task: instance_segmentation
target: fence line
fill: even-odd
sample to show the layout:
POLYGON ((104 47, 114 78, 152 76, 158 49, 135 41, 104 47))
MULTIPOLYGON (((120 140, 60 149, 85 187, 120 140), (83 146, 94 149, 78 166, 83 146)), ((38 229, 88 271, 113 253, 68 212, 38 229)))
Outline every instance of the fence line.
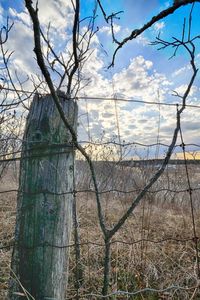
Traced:
MULTIPOLYGON (((124 102, 137 103, 150 105, 169 106, 176 107, 181 106, 181 102, 173 103, 166 103, 154 101, 148 101, 136 99, 123 98, 113 97, 102 97, 92 96, 88 95, 90 96, 77 96, 74 98, 67 98, 66 96, 66 99, 79 100, 84 100, 103 101, 107 101, 124 102)), ((13 89, 11 88, 1 87, 0 90, 10 91, 14 92, 31 94, 32 95, 37 94, 42 96, 45 93, 40 93, 36 91, 34 92, 24 90, 20 89, 13 89)), ((0 106, 4 107, 8 107, 10 105, 18 105, 23 102, 27 100, 26 98, 25 100, 14 103, 9 104, 3 104, 0 106)), ((191 108, 195 108, 200 109, 200 105, 190 104, 186 104, 185 107, 191 108)), ((65 98, 63 95, 62 98, 65 98)))
MULTIPOLYGON (((183 137, 174 146, 173 150, 182 149, 183 159, 171 159, 167 164, 167 168, 161 178, 161 182, 146 192, 146 197, 143 201, 143 206, 138 208, 136 216, 132 214, 122 228, 123 233, 121 237, 118 232, 109 243, 111 247, 111 261, 110 265, 112 292, 102 296, 98 288, 92 289, 88 282, 88 278, 101 286, 94 274, 100 272, 99 278, 102 277, 103 265, 102 261, 105 244, 100 233, 94 215, 96 210, 93 206, 93 199, 96 192, 90 182, 90 176, 84 164, 79 166, 84 170, 75 172, 75 166, 73 166, 74 186, 73 191, 58 193, 40 188, 36 192, 24 191, 17 188, 4 188, 0 190, 1 197, 14 193, 22 193, 30 195, 44 194, 55 195, 62 195, 71 194, 76 197, 77 207, 76 225, 80 236, 80 242, 75 241, 67 245, 56 245, 45 242, 37 245, 33 245, 29 248, 42 247, 72 248, 72 261, 70 266, 72 282, 75 268, 81 264, 85 280, 73 290, 71 282, 68 291, 69 295, 68 299, 106 298, 113 297, 132 297, 136 295, 155 293, 163 295, 167 291, 172 298, 174 293, 178 293, 185 292, 188 300, 195 294, 199 296, 198 272, 199 264, 199 242, 200 230, 198 221, 199 209, 194 210, 200 188, 197 178, 200 172, 199 167, 200 160, 186 158, 186 149, 191 148, 198 152, 200 144, 196 143, 186 143, 183 137), (159 200, 153 200, 157 194, 161 203, 166 196, 166 202, 173 207, 170 197, 174 196, 178 218, 183 215, 183 225, 185 221, 188 228, 183 236, 180 229, 167 228, 165 222, 162 230, 152 233, 154 222, 154 217, 156 206, 160 209, 160 213, 164 217, 167 210, 160 208, 159 200), (164 265, 169 263, 170 258, 174 263, 170 272, 174 273, 180 269, 185 268, 176 286, 176 277, 168 283, 162 284, 162 279, 154 279, 158 288, 153 288, 153 283, 148 284, 142 276, 149 273, 148 269, 154 263, 155 270, 151 269, 152 274, 143 276, 159 278, 157 269, 162 268, 165 273, 164 265), (182 207, 176 198, 179 196, 185 204, 190 202, 190 217, 188 213, 189 207, 182 207), (74 259, 76 247, 80 247, 80 259, 74 259), (178 258, 174 257, 174 249, 179 249, 178 258), (160 259, 164 259, 157 268, 156 259, 160 259), (126 271, 126 275, 118 275, 124 267, 126 271), (131 279, 128 275, 130 271, 135 283, 131 285, 131 279), (154 254, 156 247, 163 251, 154 254), (185 262, 180 261, 182 255, 186 257, 185 262), (173 249, 171 253, 167 253, 168 248, 173 249), (170 161, 175 167, 170 169, 170 161), (76 175, 80 177, 76 183, 76 175), (86 177, 88 183, 83 183, 86 177), (181 179, 177 176, 180 171, 181 179), (188 275, 192 279, 189 283, 188 275), (187 258, 190 252, 191 259, 187 258), (123 285, 121 282, 124 276, 123 285), (140 284, 144 286, 142 289, 140 284)), ((106 141, 94 141, 90 131, 87 139, 78 141, 85 147, 96 146, 99 153, 108 146, 122 148, 134 146, 139 152, 142 146, 147 152, 145 159, 141 158, 137 160, 127 158, 122 156, 117 160, 112 161, 114 154, 108 153, 107 160, 97 161, 93 161, 99 177, 99 187, 98 194, 101 198, 107 224, 111 229, 121 215, 120 209, 126 209, 130 200, 126 197, 135 195, 143 191, 145 184, 164 160, 158 157, 153 160, 149 150, 154 151, 153 147, 169 148, 169 144, 163 143, 157 138, 157 143, 142 143, 135 141, 122 142, 110 140, 106 141), (141 183, 136 180, 140 176, 141 183)), ((46 156, 36 155, 28 155, 21 158, 21 149, 14 151, 6 150, 0 154, 0 164, 9 163, 26 159, 46 156)), ((67 152, 66 147, 74 147, 74 144, 48 144, 47 147, 59 149, 51 155, 60 155, 67 152)), ((9 253, 15 244, 7 237, 8 245, 4 240, 0 246, 1 254, 9 253)), ((15 195, 7 202, 0 202, 3 212, 5 208, 15 202, 15 195)), ((91 98, 83 97, 76 100, 103 100, 97 97, 91 98)), ((112 99, 118 101, 139 102, 136 99, 112 99)), ((169 105, 160 103, 144 101, 140 103, 155 105, 169 105)), ((87 130, 91 129, 88 109, 87 108, 87 130)), ((13 138, 9 140, 20 143, 23 139, 17 138, 13 138)), ((185 105, 194 109, 200 108, 200 106, 185 105)), ((39 150, 42 145, 35 145, 33 149, 39 150)), ((0 144, 9 139, 2 138, 0 144)), ((1 234, 6 236, 6 231, 0 231, 1 234)), ((168 104, 179 109, 176 104, 168 104)), ((18 244, 18 248, 27 246, 18 244)), ((158 227, 162 225, 162 221, 159 221, 158 227)), ((162 133, 161 126, 158 134, 162 133)), ((118 125, 120 129, 120 120, 118 120, 118 125)), ((106 98, 105 101, 111 100, 111 98, 106 98)), ((28 206, 23 208, 28 209, 28 206)))
MULTIPOLYGON (((21 191, 17 189, 13 189, 9 190, 6 190, 0 191, 0 194, 9 193, 14 193, 12 192, 19 193, 24 193, 30 195, 32 195, 44 193, 54 195, 78 194, 83 193, 95 193, 95 190, 89 189, 79 190, 75 190, 70 192, 66 192, 60 193, 51 192, 47 190, 38 191, 34 193, 23 191, 21 191)), ((200 189, 200 187, 191 187, 190 189, 186 188, 188 189, 175 190, 168 188, 163 188, 156 190, 150 190, 146 193, 150 194, 153 194, 166 191, 177 194, 182 193, 193 191, 199 191, 200 189)), ((105 194, 115 192, 113 193, 130 194, 143 191, 142 190, 142 187, 141 189, 137 189, 125 191, 124 190, 112 189, 107 190, 99 191, 99 194, 105 194)))
MULTIPOLYGON (((110 242, 111 246, 113 244, 122 244, 131 246, 137 244, 144 243, 142 242, 156 244, 161 244, 167 242, 172 242, 183 243, 192 242, 196 243, 196 240, 199 241, 199 239, 198 237, 194 238, 195 237, 190 237, 182 239, 175 238, 171 237, 168 238, 156 240, 146 239, 144 238, 136 241, 130 242, 122 240, 114 240, 110 242)), ((0 246, 0 250, 7 249, 9 249, 15 246, 16 245, 20 248, 32 249, 40 247, 50 247, 63 249, 64 248, 70 248, 75 247, 77 246, 77 243, 70 244, 66 245, 56 245, 46 242, 40 244, 32 246, 27 246, 14 243, 7 245, 0 246)), ((82 242, 78 243, 79 247, 80 246, 92 245, 100 247, 105 247, 105 244, 91 241, 86 241, 88 242, 82 242)))

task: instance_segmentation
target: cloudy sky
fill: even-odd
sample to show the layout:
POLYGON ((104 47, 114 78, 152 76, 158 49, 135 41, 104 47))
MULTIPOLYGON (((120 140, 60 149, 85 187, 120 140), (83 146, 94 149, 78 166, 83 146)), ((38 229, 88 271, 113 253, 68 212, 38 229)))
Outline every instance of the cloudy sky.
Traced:
MULTIPOLYGON (((137 143, 150 144, 158 142, 169 144, 171 139, 176 120, 176 106, 151 105, 138 102, 123 101, 119 99, 166 103, 180 103, 181 99, 172 95, 174 90, 182 96, 192 75, 189 55, 184 49, 180 49, 174 58, 170 59, 174 52, 173 47, 158 51, 156 46, 150 45, 160 33, 161 38, 170 41, 174 38, 181 39, 183 22, 185 17, 187 25, 191 4, 179 9, 172 15, 156 23, 137 39, 126 44, 117 54, 114 67, 108 69, 116 44, 113 43, 110 28, 103 18, 101 11, 98 9, 94 28, 98 30, 92 38, 90 55, 83 68, 81 75, 84 79, 78 96, 86 98, 78 100, 79 106, 79 139, 84 140, 123 141, 129 143, 137 143), (120 100, 114 101, 107 98, 115 98, 120 100), (93 100, 95 97, 106 98, 93 100)), ((41 74, 35 60, 33 50, 33 34, 30 19, 22 1, 0 0, 0 23, 1 27, 5 25, 8 15, 10 22, 14 21, 14 25, 11 31, 5 48, 13 52, 10 62, 10 71, 16 82, 16 71, 21 81, 25 81, 28 75, 31 80, 24 82, 23 89, 33 90, 33 84, 41 74)), ((107 14, 123 11, 114 22, 114 29, 117 39, 121 40, 129 34, 132 30, 140 27, 158 13, 172 5, 172 1, 158 0, 119 0, 115 1, 103 0, 102 4, 107 14)), ((51 22, 50 41, 56 53, 63 53, 63 57, 67 59, 71 43, 71 32, 73 21, 73 8, 70 0, 39 0, 39 15, 43 30, 46 32, 49 22, 51 22)), ((199 143, 200 131, 200 108, 187 108, 182 117, 182 125, 185 143, 199 143)), ((87 17, 91 15, 94 8, 94 0, 89 0, 81 2, 81 33, 84 33, 88 21, 87 17)), ((200 21, 199 15, 200 9, 200 3, 196 3, 193 10, 193 15, 191 36, 199 35, 200 21)), ((200 105, 200 85, 198 76, 191 91, 188 104, 200 105)), ((196 40, 196 64, 198 69, 200 62, 200 51, 199 40, 196 40)), ((145 153, 144 148, 131 149, 131 155, 145 153)), ((154 147, 151 151, 152 156, 159 150, 154 147)), ((165 148, 160 148, 160 156, 164 153, 165 148)), ((56 85, 56 74, 52 74, 56 85)), ((194 146, 187 150, 197 150, 194 146)), ((2 58, 0 62, 2 67, 2 58)))

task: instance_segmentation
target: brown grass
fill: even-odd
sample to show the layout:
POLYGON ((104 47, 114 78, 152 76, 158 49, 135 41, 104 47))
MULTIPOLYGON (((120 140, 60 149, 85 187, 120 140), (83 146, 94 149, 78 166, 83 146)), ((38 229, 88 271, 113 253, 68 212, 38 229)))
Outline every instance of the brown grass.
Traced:
MULTIPOLYGON (((177 241, 193 238, 193 229, 188 194, 177 194, 177 198, 172 200, 171 194, 158 193, 156 194, 148 194, 140 205, 114 237, 112 242, 110 291, 122 290, 131 292, 148 287, 156 289, 163 289, 173 285, 179 286, 186 289, 173 289, 166 292, 154 293, 142 293, 135 296, 114 296, 109 299, 178 299, 183 300, 200 299, 199 289, 194 290, 198 283, 195 245, 194 241, 177 241), (142 239, 155 240, 153 241, 163 240, 170 238, 174 239, 156 243, 150 242, 136 242, 142 239)), ((81 248, 81 263, 83 270, 84 280, 79 291, 80 299, 97 299, 97 296, 83 296, 92 293, 100 294, 103 280, 103 273, 104 241, 98 222, 95 199, 94 195, 89 193, 78 193, 77 197, 79 221, 81 248)), ((0 231, 0 240, 2 245, 7 245, 13 241, 16 206, 16 192, 0 194, 0 216, 1 220, 0 231)), ((113 226, 128 207, 135 193, 121 197, 118 193, 108 193, 101 196, 108 226, 113 226)), ((9 267, 11 256, 11 250, 3 248, 0 252, 0 299, 5 300, 8 287, 9 267)), ((76 263, 74 253, 74 247, 72 247, 70 258, 70 276, 66 299, 76 299, 75 276, 76 263)), ((17 184, 10 170, 1 183, 0 191, 16 188, 17 184)), ((200 236, 200 215, 197 202, 199 194, 193 194, 196 202, 195 217, 197 236, 200 236)), ((195 174, 193 178, 195 184, 197 178, 195 174)), ((79 181, 83 183, 83 177, 79 181)))

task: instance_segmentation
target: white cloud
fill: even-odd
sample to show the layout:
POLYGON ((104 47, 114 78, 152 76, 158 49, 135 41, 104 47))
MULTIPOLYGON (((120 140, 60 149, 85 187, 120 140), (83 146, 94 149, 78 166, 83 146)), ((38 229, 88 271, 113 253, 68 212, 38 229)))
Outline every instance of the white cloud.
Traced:
MULTIPOLYGON (((99 31, 101 33, 106 33, 107 35, 111 35, 112 31, 111 32, 111 27, 109 26, 102 26, 99 31)), ((113 30, 115 34, 119 32, 120 32, 121 28, 122 27, 116 24, 113 24, 113 30)))
POLYGON ((160 90, 160 94, 162 99, 162 94, 167 91, 171 83, 168 80, 164 75, 153 71, 153 64, 150 60, 145 60, 143 56, 139 56, 132 60, 128 68, 124 69, 119 73, 114 75, 114 80, 117 91, 121 97, 132 98, 136 98, 149 101, 154 101, 157 96, 158 90, 160 90))
POLYGON ((142 45, 142 46, 146 46, 150 44, 150 40, 147 38, 142 34, 139 36, 138 37, 135 41, 136 43, 142 45))
POLYGON ((11 57, 12 61, 12 65, 13 73, 15 69, 16 70, 20 73, 25 73, 29 75, 36 72, 34 71, 38 70, 38 68, 36 62, 33 58, 35 56, 33 50, 34 46, 33 41, 33 33, 30 27, 25 26, 22 22, 18 22, 16 21, 12 29, 9 34, 9 38, 7 43, 6 44, 7 49, 10 51, 14 51, 13 55, 11 57))
MULTIPOLYGON (((70 0, 47 0, 49 1, 43 0, 39 0, 38 2, 39 16, 40 21, 42 25, 48 26, 49 22, 54 29, 58 30, 62 30, 67 27, 71 26, 73 21, 73 9, 72 4, 70 0)), ((32 1, 35 5, 36 1, 36 0, 32 1)))
POLYGON ((20 22, 21 22, 27 26, 31 26, 31 21, 29 15, 27 11, 18 12, 14 9, 13 8, 9 8, 9 15, 16 20, 20 22))
POLYGON ((165 8, 168 8, 170 6, 170 2, 168 1, 167 0, 164 4, 165 8))
POLYGON ((0 4, 0 28, 4 25, 6 24, 3 24, 3 8, 0 4))
MULTIPOLYGON (((87 67, 92 79, 91 84, 85 89, 85 93, 88 97, 96 95, 97 96, 108 97, 113 96, 113 93, 120 98, 135 99, 150 101, 163 102, 174 101, 174 97, 171 96, 173 85, 164 74, 160 74, 154 70, 154 66, 152 61, 148 60, 141 56, 132 59, 128 67, 119 72, 114 74, 113 78, 114 84, 114 91, 111 80, 101 75, 101 71, 103 64, 99 56, 97 51, 92 59, 91 64, 95 64, 95 60, 98 60, 97 68, 90 68, 90 61, 87 67), (158 90, 160 96, 158 100, 158 90)), ((160 127, 160 132, 159 141, 163 143, 170 144, 176 124, 176 106, 165 106, 151 105, 117 101, 117 109, 121 140, 130 141, 134 141, 148 144, 157 142, 158 127, 160 127)), ((93 138, 99 138, 105 130, 104 138, 110 140, 113 136, 118 134, 115 106, 113 101, 100 101, 88 100, 88 110, 90 121, 90 127, 93 138)), ((185 141, 194 141, 198 136, 198 125, 190 112, 184 113, 183 117, 184 135, 185 141)), ((198 92, 196 87, 193 87, 189 99, 194 99, 195 92, 198 92)), ((183 92, 186 86, 182 85, 177 88, 178 92, 183 92)), ((84 106, 80 100, 80 109, 84 111, 84 106)), ((196 110, 195 118, 199 119, 199 112, 196 110)), ((177 97, 177 101, 181 101, 177 97)), ((80 133, 80 140, 82 135, 80 133)))
POLYGON ((182 67, 176 70, 172 73, 172 77, 174 77, 174 78, 180 75, 183 75, 184 74, 186 70, 191 69, 187 66, 188 67, 185 66, 183 67, 182 67))
MULTIPOLYGON (((188 87, 188 85, 184 84, 179 86, 174 90, 181 96, 183 96, 188 87)), ((190 95, 190 97, 194 95, 197 91, 198 90, 196 86, 193 85, 190 90, 189 97, 190 95)))
MULTIPOLYGON (((29 77, 33 76, 38 83, 37 74, 41 75, 41 73, 35 59, 34 46, 33 32, 32 27, 32 23, 28 13, 24 6, 24 11, 18 12, 14 8, 9 8, 10 23, 14 20, 14 25, 12 29, 9 34, 9 40, 4 47, 10 51, 14 51, 11 57, 10 64, 10 71, 13 76, 15 82, 16 79, 15 72, 16 70, 20 78, 24 78, 28 75, 29 77)), ((70 0, 49 0, 48 2, 44 0, 39 0, 39 19, 43 28, 45 32, 50 21, 51 22, 50 37, 51 45, 55 47, 55 51, 59 54, 60 48, 64 49, 69 42, 71 34, 71 26, 73 22, 73 13, 72 4, 70 0)), ((43 50, 47 49, 47 47, 44 43, 43 50)), ((31 87, 33 83, 29 82, 29 87, 31 87)), ((35 6, 35 1, 33 1, 35 6)), ((26 87, 28 84, 26 82, 26 87)))
MULTIPOLYGON (((91 45, 93 49, 89 57, 84 66, 82 77, 90 80, 89 84, 80 91, 79 95, 90 97, 113 97, 114 94, 120 98, 136 99, 148 101, 158 101, 158 90, 160 95, 159 101, 163 102, 168 100, 171 89, 176 89, 165 74, 158 73, 154 68, 153 61, 145 59, 145 56, 140 55, 132 59, 127 67, 119 71, 113 75, 105 75, 109 72, 104 72, 104 60, 97 47, 99 41, 97 35, 94 35, 91 45)), ((117 109, 119 120, 121 139, 127 141, 134 141, 144 143, 151 143, 156 142, 158 129, 159 113, 160 115, 160 138, 162 142, 169 143, 176 123, 176 108, 165 107, 161 107, 159 112, 158 106, 143 105, 129 102, 128 103, 117 101, 117 109)), ((40 73, 34 58, 33 46, 33 33, 31 24, 26 12, 17 13, 13 8, 10 12, 11 16, 16 19, 15 25, 10 34, 9 42, 6 46, 9 50, 14 50, 12 73, 14 76, 14 69, 23 74, 34 74, 40 73)), ((39 0, 39 11, 41 23, 47 25, 50 20, 52 24, 52 33, 51 40, 57 52, 65 45, 70 49, 70 34, 68 30, 71 26, 73 19, 72 10, 70 1, 58 1, 54 0, 44 1, 39 0)), ((87 108, 89 115, 91 135, 95 138, 99 138, 105 129, 104 137, 110 139, 118 133, 115 105, 113 101, 99 101, 88 100, 87 108)), ((197 123, 195 123, 193 117, 198 120, 199 114, 196 110, 194 114, 189 113, 184 113, 184 127, 186 131, 185 139, 194 139, 198 137, 197 123), (194 138, 190 137, 190 130, 192 130, 194 138)), ((86 112, 86 106, 84 101, 80 99, 79 106, 79 114, 86 112)), ((183 67, 173 73, 172 79, 179 75, 183 75, 187 68, 183 67)), ((154 25, 154 30, 162 30, 165 25, 163 21, 154 25)), ((84 139, 86 129, 80 127, 79 132, 80 140, 84 139)), ((175 91, 182 93, 185 91, 185 85, 179 84, 175 91)), ((110 34, 109 27, 104 26, 100 31, 103 34, 110 34)), ((149 41, 144 37, 135 41, 137 42, 146 45, 149 41)), ((190 97, 194 97, 198 89, 194 86, 191 91, 190 97)), ((83 115, 81 119, 87 129, 87 118, 83 115)), ((115 32, 122 34, 119 26, 115 26, 115 32)), ((65 48, 63 56, 66 60, 69 57, 65 48)), ((84 86, 85 82, 80 84, 84 86)))
POLYGON ((162 21, 163 22, 158 22, 153 25, 155 26, 153 26, 155 31, 163 31, 161 30, 165 27, 165 23, 162 21))
MULTIPOLYGON (((160 101, 163 101, 171 85, 171 84, 163 74, 160 74, 153 70, 153 62, 145 59, 141 56, 132 59, 129 66, 113 76, 114 90, 113 89, 112 80, 104 77, 100 74, 103 62, 99 63, 100 59, 97 50, 93 57, 89 62, 87 68, 87 74, 89 73, 91 77, 91 82, 85 90, 86 97, 91 97, 95 95, 101 97, 113 97, 113 93, 120 98, 137 99, 149 101, 158 101, 158 89, 160 94, 160 101), (91 66, 95 64, 95 60, 98 60, 97 67, 92 69, 91 66)), ((134 103, 117 101, 117 108, 120 128, 121 140, 142 142, 146 141, 151 142, 156 142, 159 114, 157 106, 142 105, 134 103)), ((90 127, 94 137, 98 138, 104 129, 105 131, 104 137, 107 139, 111 139, 113 135, 118 135, 115 106, 113 101, 95 101, 89 100, 87 108, 90 116, 90 127), (99 125, 97 132, 97 121, 99 125)), ((163 112, 163 123, 170 120, 169 116, 165 117, 163 112)), ((84 111, 84 105, 80 100, 80 108, 84 111)), ((169 137, 169 133, 162 138, 169 137)), ((176 117, 173 121, 176 122, 176 117)))

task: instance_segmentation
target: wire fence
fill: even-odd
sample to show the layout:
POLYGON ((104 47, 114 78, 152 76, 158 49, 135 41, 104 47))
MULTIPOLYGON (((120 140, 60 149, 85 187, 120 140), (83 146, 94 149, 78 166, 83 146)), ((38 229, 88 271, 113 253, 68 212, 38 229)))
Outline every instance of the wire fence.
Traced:
MULTIPOLYGON (((66 299, 199 299, 200 295, 199 285, 200 273, 199 261, 200 211, 199 201, 200 193, 200 166, 198 158, 199 145, 197 136, 192 140, 192 131, 183 126, 180 118, 179 137, 172 148, 173 155, 166 161, 168 151, 171 146, 170 140, 172 135, 170 129, 166 135, 161 116, 165 114, 158 107, 169 105, 171 110, 166 112, 168 117, 171 113, 175 119, 180 104, 153 102, 129 99, 107 99, 95 97, 80 97, 76 100, 79 104, 79 116, 78 143, 82 145, 92 161, 95 172, 98 190, 106 228, 113 234, 109 240, 110 251, 106 262, 106 244, 99 221, 98 210, 96 204, 96 190, 94 186, 90 169, 86 160, 77 150, 73 143, 55 144, 46 145, 47 149, 54 148, 53 156, 65 155, 72 147, 76 152, 76 159, 72 169, 73 189, 59 192, 54 187, 47 189, 38 188, 31 190, 21 190, 18 185, 19 173, 19 160, 40 159, 43 166, 50 152, 37 155, 31 152, 21 157, 23 151, 21 146, 27 143, 18 130, 19 115, 5 121, 0 140, 3 149, 0 154, 1 176, 0 201, 1 223, 0 231, 1 239, 0 251, 2 259, 1 278, 0 284, 1 296, 4 300, 8 288, 9 268, 12 249, 16 244, 14 237, 14 227, 16 212, 16 201, 20 194, 31 196, 43 195, 44 197, 69 195, 73 196, 73 235, 70 244, 53 244, 47 241, 30 245, 17 243, 18 248, 70 248, 69 275, 69 282, 66 293, 66 299), (122 119, 126 106, 120 106, 120 101, 128 103, 138 103, 143 106, 151 105, 154 112, 153 130, 149 133, 154 135, 151 140, 145 130, 142 138, 139 133, 134 135, 135 128, 127 136, 122 119), (89 104, 98 100, 115 102, 110 119, 111 123, 102 125, 103 119, 94 120, 94 109, 89 104), (101 289, 104 284, 105 268, 109 268, 109 291, 103 295, 101 289), (155 174, 160 174, 150 186, 155 174), (98 125, 103 129, 100 133, 97 129, 98 125), (122 219, 129 211, 133 208, 125 219, 122 219), (137 201, 139 195, 142 199, 137 201)), ((196 114, 200 105, 184 105, 196 114)), ((34 203, 29 204, 21 209, 25 211, 30 210, 34 203)), ((39 144, 33 149, 38 150, 43 149, 43 145, 39 144)), ((23 132, 24 120, 21 127, 23 132)), ((137 122, 138 129, 141 123, 137 122)))

